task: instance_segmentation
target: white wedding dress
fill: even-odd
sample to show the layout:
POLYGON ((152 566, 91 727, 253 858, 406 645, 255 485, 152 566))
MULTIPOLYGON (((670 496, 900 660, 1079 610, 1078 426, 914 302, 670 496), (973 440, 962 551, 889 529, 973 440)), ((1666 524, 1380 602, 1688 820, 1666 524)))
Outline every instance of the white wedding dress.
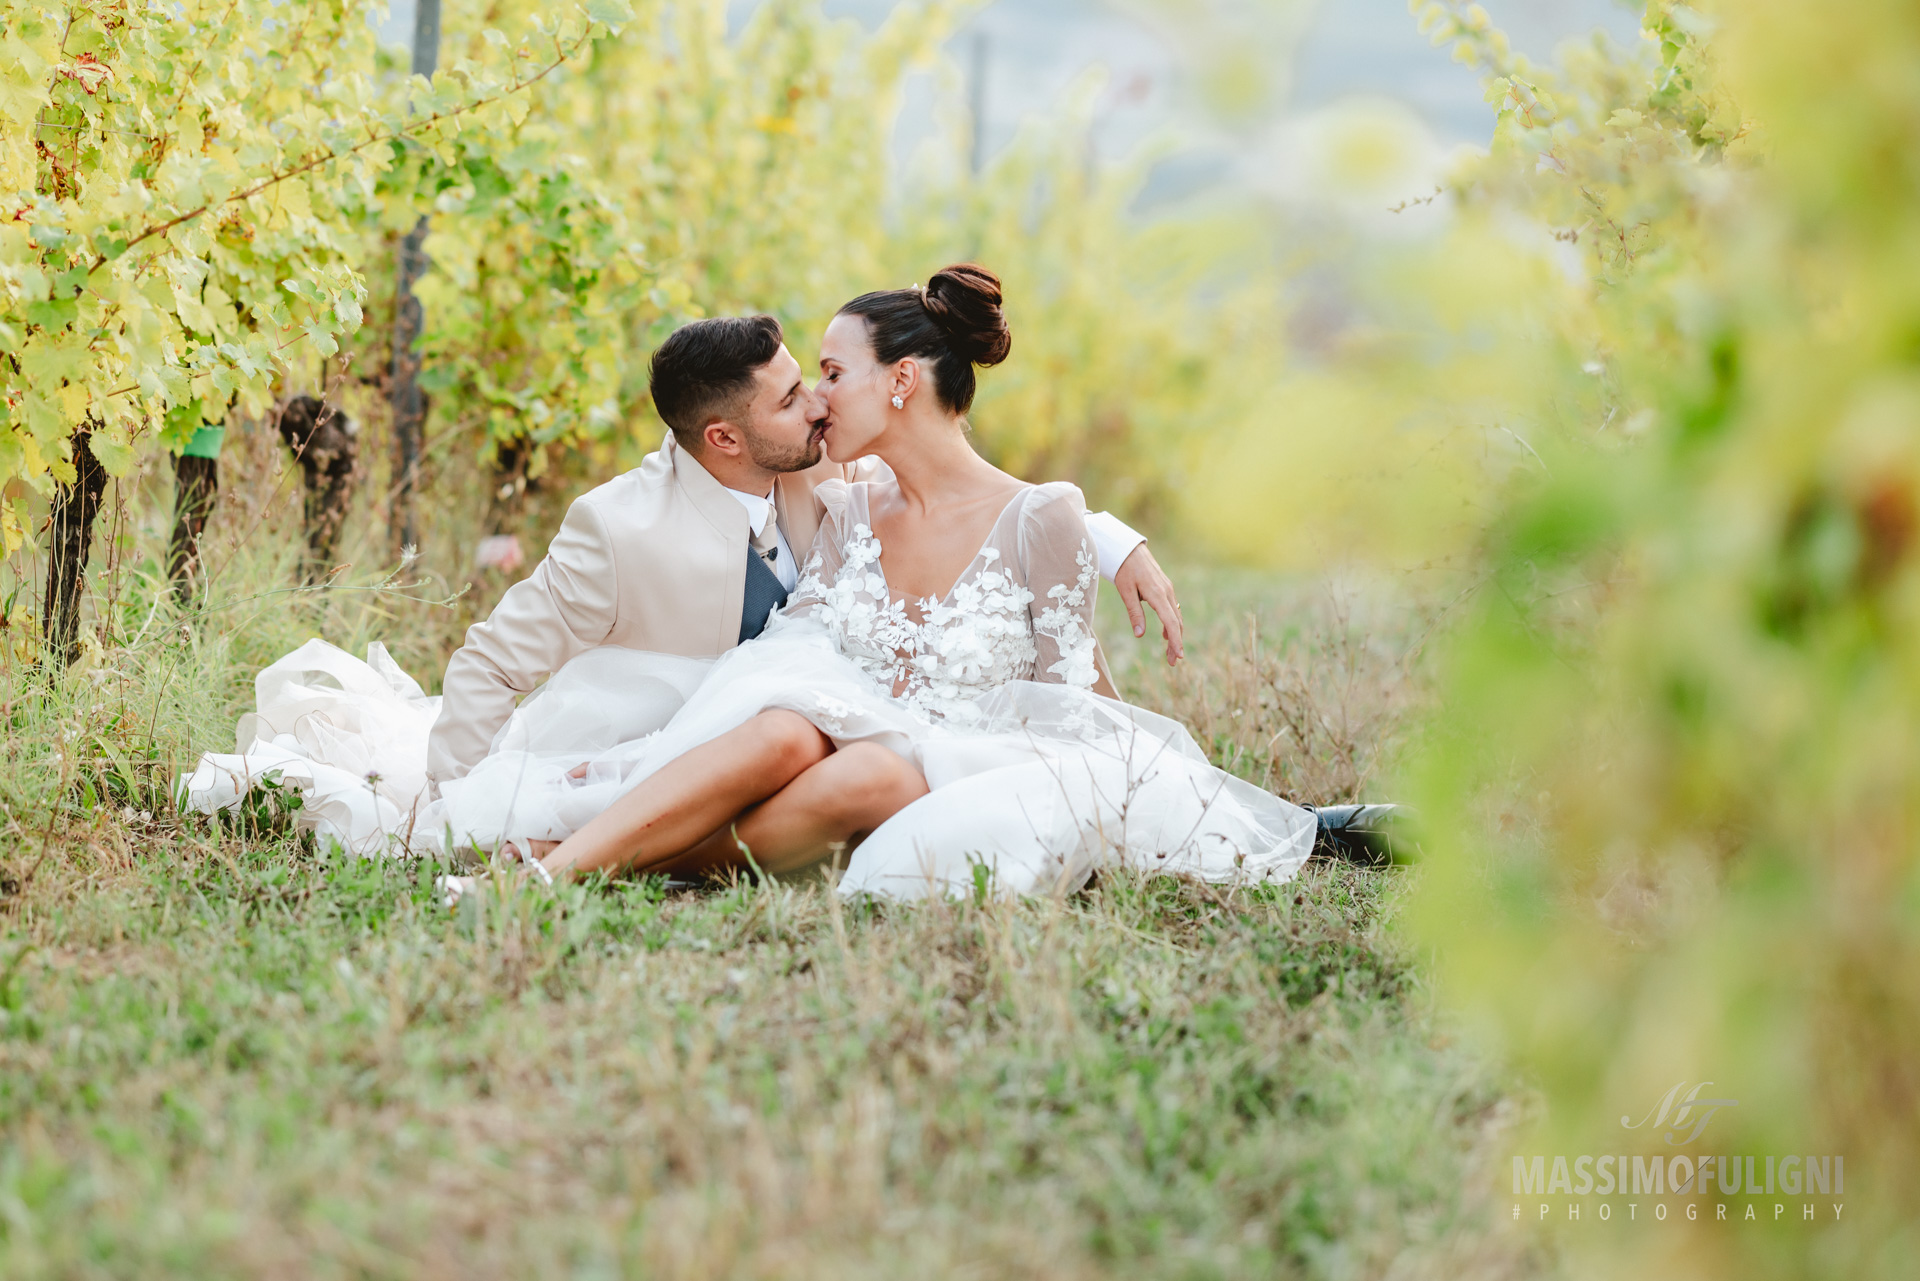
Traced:
POLYGON ((881 826, 851 853, 839 890, 899 898, 973 890, 981 877, 1003 895, 1072 890, 1099 867, 1124 866, 1233 882, 1286 880, 1312 852, 1314 815, 1213 767, 1178 722, 1091 693, 1097 674, 1092 619, 1098 576, 1078 489, 1065 483, 1026 488, 1003 510, 980 551, 943 599, 903 600, 887 585, 869 513, 870 485, 829 482, 818 490, 828 514, 790 603, 759 637, 712 661, 606 648, 581 654, 523 702, 475 769, 426 800, 425 741, 438 707, 375 645, 365 665, 316 639, 260 674, 257 713, 241 723, 242 754, 206 757, 185 789, 188 806, 206 812, 233 805, 271 772, 307 797, 300 823, 359 852, 489 850, 508 838, 563 839, 674 758, 772 708, 803 715, 837 744, 873 740, 916 764, 932 790, 881 826))

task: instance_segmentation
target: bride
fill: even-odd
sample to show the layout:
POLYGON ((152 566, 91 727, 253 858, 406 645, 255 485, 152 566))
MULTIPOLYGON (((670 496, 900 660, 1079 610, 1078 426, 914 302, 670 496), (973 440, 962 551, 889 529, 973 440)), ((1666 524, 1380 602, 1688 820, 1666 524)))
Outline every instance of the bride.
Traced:
MULTIPOLYGON (((1092 632, 1098 574, 1078 488, 1066 483, 1028 485, 985 462, 966 438, 976 368, 999 364, 1012 347, 996 276, 964 264, 938 272, 926 287, 868 293, 841 307, 821 342, 818 438, 835 463, 877 455, 892 479, 820 485, 825 517, 790 602, 761 635, 711 662, 621 650, 590 650, 556 674, 546 692, 523 703, 489 755, 411 824, 411 846, 525 850, 541 880, 617 871, 694 873, 736 866, 788 872, 851 851, 839 892, 908 897, 991 886, 998 893, 1064 892, 1101 867, 1119 865, 1227 881, 1286 880, 1310 855, 1315 815, 1212 767, 1181 725, 1112 698, 1092 632), (636 713, 634 734, 606 733, 607 705, 656 702, 685 699, 657 731, 636 713), (596 730, 568 741, 585 720, 596 730)), ((473 878, 452 878, 454 894, 473 888, 473 878)))

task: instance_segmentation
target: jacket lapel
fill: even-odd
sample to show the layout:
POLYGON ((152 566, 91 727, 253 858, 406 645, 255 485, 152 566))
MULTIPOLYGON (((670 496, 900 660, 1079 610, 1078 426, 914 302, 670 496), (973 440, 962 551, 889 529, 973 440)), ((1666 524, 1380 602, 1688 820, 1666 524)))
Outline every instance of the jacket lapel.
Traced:
POLYGON ((736 646, 745 602, 746 563, 749 535, 745 510, 695 458, 680 448, 669 431, 659 452, 670 462, 678 491, 693 510, 726 544, 727 565, 732 566, 720 593, 714 645, 716 654, 736 646))

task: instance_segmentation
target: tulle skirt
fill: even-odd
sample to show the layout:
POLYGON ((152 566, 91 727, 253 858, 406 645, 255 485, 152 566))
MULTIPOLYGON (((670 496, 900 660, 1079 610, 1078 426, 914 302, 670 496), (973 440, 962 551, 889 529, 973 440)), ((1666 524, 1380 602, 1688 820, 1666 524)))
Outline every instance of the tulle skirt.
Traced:
POLYGON ((307 797, 301 823, 359 853, 487 851, 512 838, 562 840, 673 759, 771 709, 803 715, 838 745, 868 740, 897 753, 921 770, 931 791, 883 824, 851 853, 839 892, 907 898, 988 888, 1003 895, 1071 891, 1098 868, 1121 866, 1234 882, 1285 880, 1308 858, 1315 834, 1314 815, 1211 766, 1184 727, 1167 718, 1068 686, 1013 681, 937 723, 918 717, 838 652, 824 628, 784 619, 764 636, 711 661, 604 647, 578 656, 520 705, 475 770, 427 798, 425 740, 438 708, 374 645, 365 664, 316 639, 260 674, 257 712, 241 724, 242 754, 206 757, 185 788, 187 804, 204 812, 234 804, 271 771, 307 797))

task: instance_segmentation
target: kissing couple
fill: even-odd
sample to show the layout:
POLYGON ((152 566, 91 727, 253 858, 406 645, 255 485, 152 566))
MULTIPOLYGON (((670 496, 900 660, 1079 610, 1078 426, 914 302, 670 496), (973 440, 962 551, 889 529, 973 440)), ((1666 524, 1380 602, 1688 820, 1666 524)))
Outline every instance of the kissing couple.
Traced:
POLYGON ((315 639, 261 673, 239 756, 207 756, 186 789, 191 807, 229 808, 270 773, 304 793, 303 824, 362 853, 396 849, 496 856, 483 876, 447 878, 452 897, 502 875, 550 881, 594 872, 701 873, 748 867, 778 874, 833 861, 842 893, 906 898, 990 887, 1003 894, 1066 892, 1100 868, 1125 867, 1233 882, 1286 880, 1314 850, 1317 815, 1213 767, 1181 724, 1118 700, 1092 626, 1100 575, 1117 578, 1139 636, 1142 598, 1161 616, 1170 662, 1180 655, 1178 604, 1141 538, 1063 482, 1030 485, 988 464, 967 439, 977 369, 1006 361, 1013 345, 996 276, 971 263, 938 271, 925 286, 868 293, 842 306, 824 333, 812 389, 770 316, 697 320, 672 334, 652 358, 652 401, 671 431, 642 465, 575 500, 544 559, 449 660, 441 699, 428 699, 376 643, 365 664, 315 639))

